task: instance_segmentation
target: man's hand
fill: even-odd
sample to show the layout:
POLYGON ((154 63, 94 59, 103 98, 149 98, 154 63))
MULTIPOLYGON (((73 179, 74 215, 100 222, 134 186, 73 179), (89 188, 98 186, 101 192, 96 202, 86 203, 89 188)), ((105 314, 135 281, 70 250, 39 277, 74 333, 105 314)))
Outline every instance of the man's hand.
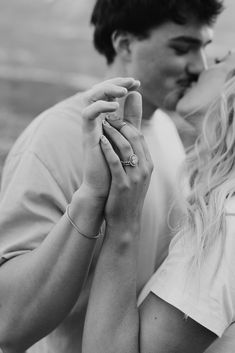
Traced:
POLYGON ((139 81, 137 81, 132 78, 117 78, 108 80, 96 85, 91 89, 85 93, 85 108, 82 113, 83 119, 83 131, 84 153, 84 174, 82 187, 93 196, 100 198, 105 198, 107 197, 110 185, 110 174, 99 145, 100 138, 102 134, 102 126, 101 122, 104 117, 104 113, 110 113, 115 112, 119 109, 119 104, 116 99, 125 97, 128 93, 130 91, 136 90, 139 86, 139 81))

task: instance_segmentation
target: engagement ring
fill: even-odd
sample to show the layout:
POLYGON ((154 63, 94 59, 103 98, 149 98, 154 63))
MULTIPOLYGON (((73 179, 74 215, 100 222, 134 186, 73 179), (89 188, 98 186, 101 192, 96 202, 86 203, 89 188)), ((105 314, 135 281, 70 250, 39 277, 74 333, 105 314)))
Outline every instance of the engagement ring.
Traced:
POLYGON ((121 161, 122 165, 125 166, 130 166, 134 167, 137 166, 138 162, 139 161, 137 156, 136 154, 132 154, 127 161, 121 161))

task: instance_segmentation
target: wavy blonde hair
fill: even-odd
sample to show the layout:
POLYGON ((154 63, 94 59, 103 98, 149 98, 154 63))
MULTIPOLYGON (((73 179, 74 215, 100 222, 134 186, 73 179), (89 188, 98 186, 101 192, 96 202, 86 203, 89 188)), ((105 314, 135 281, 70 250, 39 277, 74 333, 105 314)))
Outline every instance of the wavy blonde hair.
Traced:
POLYGON ((186 172, 189 177, 189 181, 190 191, 184 205, 184 215, 182 224, 180 230, 184 235, 192 234, 196 243, 195 251, 195 261, 199 264, 210 245, 225 233, 225 203, 235 192, 235 77, 226 83, 223 93, 210 105, 203 122, 202 134, 198 137, 194 146, 188 153, 186 163, 186 172))

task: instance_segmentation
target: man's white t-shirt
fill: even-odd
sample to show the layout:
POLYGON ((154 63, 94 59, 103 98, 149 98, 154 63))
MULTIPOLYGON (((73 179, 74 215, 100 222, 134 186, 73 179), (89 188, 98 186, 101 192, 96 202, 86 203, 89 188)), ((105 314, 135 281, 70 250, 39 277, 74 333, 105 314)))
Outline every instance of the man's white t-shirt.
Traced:
MULTIPOLYGON (((221 257, 219 243, 212 248, 201 272, 199 292, 194 292, 195 283, 187 269, 190 261, 190 254, 178 238, 174 239, 168 256, 169 243, 172 239, 171 228, 177 224, 178 215, 174 212, 168 217, 169 210, 173 201, 177 200, 179 171, 185 158, 183 147, 174 124, 166 114, 158 110, 150 120, 143 123, 143 132, 150 149, 155 168, 145 202, 144 206, 139 247, 138 272, 138 285, 139 291, 149 279, 140 296, 139 304, 151 291, 220 336, 225 329, 234 319, 234 268, 233 250, 235 221, 233 216, 227 216, 227 232, 225 238, 225 253, 221 257)), ((40 245, 63 214, 74 193, 82 182, 83 156, 81 129, 82 94, 78 94, 50 109, 32 122, 15 144, 7 160, 3 175, 0 206, 0 263, 33 250, 40 245)), ((80 348, 83 323, 89 291, 89 284, 87 284, 75 307, 61 325, 45 338, 29 349, 29 353, 44 352, 68 353, 79 352, 80 348)), ((232 205, 228 205, 227 211, 234 212, 234 201, 231 199, 232 205)))
MULTIPOLYGON (((234 268, 233 250, 235 221, 233 216, 227 216, 227 232, 225 238, 225 253, 220 257, 221 249, 218 242, 211 251, 200 274, 200 286, 195 288, 195 282, 188 271, 188 265, 191 260, 191 253, 185 248, 177 237, 173 240, 168 256, 169 243, 172 239, 171 229, 177 224, 178 214, 173 212, 169 218, 168 216, 172 201, 177 200, 179 171, 185 158, 183 147, 174 124, 166 114, 158 110, 150 120, 143 123, 143 132, 150 149, 155 168, 145 202, 144 206, 139 247, 138 272, 138 289, 140 290, 153 274, 140 296, 139 302, 143 301, 150 291, 154 293, 220 336, 225 329, 234 319, 234 268)), ((3 175, 0 205, 0 263, 33 250, 39 246, 63 214, 74 193, 79 187, 82 181, 83 159, 81 124, 82 94, 78 94, 50 109, 32 122, 15 144, 7 160, 3 175)), ((57 329, 32 347, 28 352, 37 353, 55 352, 59 353, 80 352, 80 347, 83 323, 89 291, 89 281, 73 310, 57 329)), ((235 212, 234 202, 232 199, 226 211, 235 212)))
MULTIPOLYGON (((78 94, 48 110, 32 122, 14 145, 7 159, 3 173, 0 206, 0 264, 16 256, 22 256, 38 247, 48 235, 64 213, 67 205, 71 200, 73 193, 78 189, 82 182, 83 156, 81 120, 81 111, 83 107, 83 94, 78 94)), ((168 212, 177 191, 177 173, 185 157, 183 147, 174 124, 166 114, 158 110, 151 119, 143 124, 143 132, 148 143, 155 167, 144 205, 139 247, 138 270, 138 289, 140 290, 163 261, 167 254, 171 236, 171 230, 168 224, 168 212)), ((91 272, 86 285, 73 310, 58 328, 31 348, 29 352, 36 352, 45 353, 49 352, 64 353, 80 352, 82 331, 89 291, 89 286, 92 276, 91 272)), ((172 227, 177 216, 172 214, 171 221, 172 227)))

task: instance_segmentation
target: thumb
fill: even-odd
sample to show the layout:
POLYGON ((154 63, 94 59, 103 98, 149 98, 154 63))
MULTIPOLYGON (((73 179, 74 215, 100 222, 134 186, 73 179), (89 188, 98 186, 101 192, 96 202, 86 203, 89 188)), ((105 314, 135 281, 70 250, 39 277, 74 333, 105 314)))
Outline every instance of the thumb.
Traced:
POLYGON ((124 112, 123 117, 124 115, 124 121, 131 123, 134 127, 135 126, 139 131, 141 126, 142 112, 142 98, 141 94, 135 91, 131 92, 130 92, 126 98, 124 105, 124 112))

